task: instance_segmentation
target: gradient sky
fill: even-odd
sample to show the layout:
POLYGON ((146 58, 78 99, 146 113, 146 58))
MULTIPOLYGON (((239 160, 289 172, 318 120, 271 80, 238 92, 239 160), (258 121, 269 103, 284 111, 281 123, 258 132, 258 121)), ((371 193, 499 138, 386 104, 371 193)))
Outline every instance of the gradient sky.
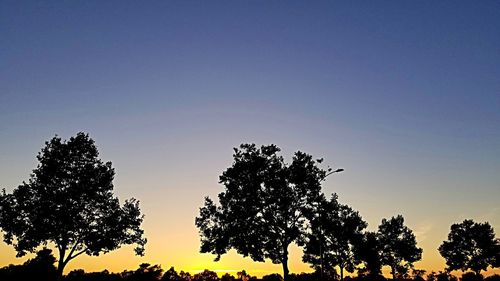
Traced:
MULTIPOLYGON (((250 274, 259 275, 282 271, 279 265, 253 262, 232 252, 215 264, 211 254, 199 254, 199 237, 193 221, 206 195, 215 196, 224 189, 217 182, 222 171, 231 165, 233 147, 245 142, 280 145, 287 160, 298 149, 324 159, 327 165, 344 168, 346 172, 330 177, 324 184, 325 193, 338 192, 340 201, 358 209, 373 231, 383 218, 402 213, 424 250, 423 260, 415 265, 429 270, 442 270, 445 264, 436 249, 447 236, 450 225, 466 218, 490 222, 499 236, 500 224, 500 1, 87 1, 10 1, 0 0, 0 186, 10 191, 28 177, 36 162, 35 157, 45 141, 57 134, 66 139, 80 131, 88 132, 95 139, 104 161, 112 161, 116 170, 115 189, 119 198, 137 197, 146 216, 144 226, 149 243, 144 257, 134 257, 131 246, 100 257, 80 257, 68 265, 68 270, 77 268, 118 271, 135 268, 143 262, 192 271, 208 268, 215 270, 247 270, 250 274)), ((0 242, 0 266, 25 260, 16 258, 13 248, 0 242)), ((309 267, 301 263, 300 250, 293 246, 290 262, 291 272, 309 271, 309 267)))

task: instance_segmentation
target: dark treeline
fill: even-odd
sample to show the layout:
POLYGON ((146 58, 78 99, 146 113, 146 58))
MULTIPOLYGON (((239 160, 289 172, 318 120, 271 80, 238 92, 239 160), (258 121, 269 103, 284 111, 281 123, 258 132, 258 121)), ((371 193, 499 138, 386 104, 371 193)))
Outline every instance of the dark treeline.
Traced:
MULTIPOLYGON (((286 163, 276 144, 258 147, 254 144, 244 144, 234 149, 233 164, 218 177, 225 188, 218 196, 218 203, 207 197, 195 222, 201 237, 201 253, 214 253, 216 261, 231 249, 258 262, 270 261, 283 267, 283 275, 273 274, 261 278, 268 281, 279 280, 289 281, 302 280, 384 280, 381 269, 388 266, 393 280, 424 280, 425 271, 414 268, 414 263, 422 259, 422 249, 418 247, 415 235, 400 215, 382 219, 376 231, 367 231, 367 224, 356 210, 340 202, 336 193, 328 196, 322 192, 322 184, 329 176, 343 171, 343 169, 321 168, 323 159, 315 159, 310 155, 297 150, 290 163, 286 163), (310 265, 314 273, 292 274, 288 269, 289 247, 293 243, 303 248, 302 261, 310 265)), ((0 226, 6 243, 13 246, 19 257, 35 252, 37 256, 22 265, 11 265, 0 269, 0 281, 20 280, 219 280, 216 274, 209 270, 193 275, 182 271, 178 273, 172 268, 164 272, 159 265, 142 264, 136 271, 87 273, 79 269, 63 276, 65 265, 82 254, 95 256, 112 251, 123 245, 136 244, 136 254, 143 255, 146 239, 141 225, 144 217, 140 210, 138 201, 132 198, 121 204, 113 192, 114 171, 111 162, 101 162, 97 148, 88 134, 79 133, 66 141, 57 136, 46 142, 37 157, 39 163, 29 178, 10 193, 3 190, 0 196, 0 226), (56 257, 47 249, 37 251, 40 246, 53 245, 56 257)), ((444 272, 427 274, 428 281, 453 281, 458 279, 448 274, 453 270, 470 271, 460 278, 465 281, 483 280, 481 272, 491 268, 500 267, 500 242, 490 224, 466 220, 452 225, 447 239, 438 249, 448 265, 444 272)), ((243 271, 235 278, 239 280, 256 280, 243 271)), ((231 275, 225 275, 220 280, 235 280, 231 275)))
MULTIPOLYGON (((143 263, 135 270, 127 270, 120 273, 112 273, 106 270, 99 272, 86 272, 82 269, 74 270, 63 276, 61 280, 66 281, 283 281, 283 277, 279 274, 271 274, 258 278, 249 274, 244 270, 232 275, 228 273, 218 276, 216 272, 208 270, 194 274, 182 271, 178 272, 172 267, 165 271, 158 265, 154 265, 143 263)), ((56 260, 50 249, 44 249, 36 253, 36 257, 27 261, 21 265, 10 265, 0 269, 0 280, 5 281, 52 281, 58 279, 58 272, 55 265, 56 260)), ((485 278, 472 272, 465 273, 459 278, 447 272, 431 272, 427 274, 422 270, 415 270, 410 273, 405 275, 401 280, 406 281, 500 281, 500 275, 493 275, 485 278)), ((291 281, 339 281, 340 277, 335 270, 322 274, 319 272, 294 274, 292 272, 289 277, 291 281)), ((375 277, 366 275, 363 271, 359 271, 357 276, 347 276, 344 280, 351 281, 383 281, 388 280, 381 276, 375 277)))

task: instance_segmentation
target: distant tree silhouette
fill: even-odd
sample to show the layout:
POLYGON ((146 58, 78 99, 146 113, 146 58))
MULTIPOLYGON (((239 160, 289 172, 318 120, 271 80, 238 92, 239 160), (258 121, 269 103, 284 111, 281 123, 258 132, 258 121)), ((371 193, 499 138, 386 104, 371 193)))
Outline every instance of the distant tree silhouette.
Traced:
POLYGON ((381 248, 381 260, 383 264, 391 267, 391 274, 395 280, 398 274, 400 278, 405 276, 404 275, 408 273, 408 268, 413 266, 413 263, 421 259, 422 249, 417 247, 416 239, 411 229, 404 225, 404 220, 403 216, 399 215, 388 220, 384 218, 378 230, 378 237, 381 248))
POLYGON ((280 149, 274 145, 263 146, 259 149, 253 144, 242 144, 239 148, 235 148, 233 156, 235 162, 220 177, 220 183, 225 186, 225 191, 218 194, 220 205, 216 205, 210 198, 206 197, 204 207, 200 208, 200 214, 196 219, 196 225, 199 229, 201 237, 201 252, 216 254, 216 261, 231 248, 236 249, 238 253, 244 256, 249 256, 255 261, 263 261, 266 257, 276 264, 281 263, 283 267, 284 280, 288 280, 289 271, 288 266, 288 248, 290 244, 297 241, 304 231, 305 222, 304 208, 312 203, 320 194, 321 182, 328 173, 317 166, 322 160, 314 160, 310 155, 296 151, 291 164, 287 165, 279 154, 280 149))
POLYGON ((486 281, 500 281, 500 275, 496 274, 489 276, 484 279, 486 281))
POLYGON ((413 280, 418 281, 425 281, 424 276, 426 272, 426 270, 418 269, 412 269, 413 280))
POLYGON ((45 248, 37 252, 36 257, 27 261, 23 266, 23 271, 31 276, 31 278, 26 278, 32 280, 36 279, 38 281, 51 281, 57 278, 57 271, 54 265, 56 261, 55 257, 52 254, 52 250, 45 248))
POLYGON ((435 281, 456 281, 458 280, 456 276, 453 275, 446 271, 440 271, 436 274, 435 275, 435 281))
POLYGON ((495 238, 495 234, 493 229, 489 223, 477 223, 472 220, 465 220, 461 223, 452 225, 448 236, 448 240, 443 242, 439 248, 439 252, 445 259, 449 270, 461 270, 466 271, 470 269, 479 275, 482 270, 486 270, 489 266, 494 267, 498 267, 498 258, 500 255, 500 240, 495 238))
POLYGON ((243 281, 248 281, 257 280, 257 278, 248 274, 245 270, 241 270, 243 271, 237 272, 237 279, 243 281))
POLYGON ((52 250, 45 248, 37 252, 36 257, 27 261, 21 265, 10 265, 6 267, 0 269, 0 280, 5 281, 34 280, 39 281, 54 281, 57 277, 57 271, 54 265, 56 259, 52 254, 52 250))
POLYGON ((189 272, 185 272, 181 270, 179 273, 179 278, 180 276, 181 280, 187 281, 191 281, 192 279, 192 277, 190 273, 189 272))
POLYGON ((60 277, 68 262, 82 254, 97 255, 114 250, 125 244, 137 244, 136 253, 142 255, 146 240, 140 227, 143 219, 139 209, 138 201, 134 199, 128 200, 121 207, 118 199, 113 194, 113 185, 114 171, 110 162, 104 163, 98 158, 98 151, 92 139, 86 133, 79 133, 67 141, 63 141, 57 136, 48 141, 37 157, 39 164, 33 171, 28 182, 24 182, 9 195, 4 190, 0 197, 0 226, 4 232, 4 241, 14 246, 18 256, 22 256, 29 252, 34 252, 38 246, 53 242, 59 253, 57 269, 60 277))
POLYGON ((339 203, 338 198, 336 194, 332 194, 330 201, 321 196, 318 203, 309 217, 311 232, 306 235, 306 240, 304 250, 303 261, 312 264, 313 268, 318 269, 322 272, 324 268, 332 268, 338 266, 340 270, 340 279, 344 281, 344 270, 353 273, 356 266, 360 261, 355 256, 354 248, 357 247, 363 238, 363 230, 367 227, 367 223, 363 221, 359 213, 348 206, 339 203))
POLYGON ((123 279, 123 280, 130 281, 155 281, 159 280, 162 276, 163 271, 159 265, 152 265, 147 263, 143 263, 139 265, 139 268, 134 271, 125 271, 121 274, 123 279))
POLYGON ((66 281, 122 281, 123 279, 121 275, 117 273, 111 273, 107 270, 105 270, 101 272, 93 272, 87 273, 83 270, 81 269, 77 269, 79 270, 74 270, 70 272, 65 276, 63 280, 66 281))
POLYGON ((283 277, 280 274, 274 273, 273 274, 265 275, 260 279, 263 281, 283 281, 283 277))
POLYGON ((460 281, 481 281, 483 280, 483 276, 480 274, 479 274, 472 272, 466 272, 461 276, 460 281))
POLYGON ((293 281, 331 281, 338 280, 338 275, 331 275, 327 272, 326 274, 324 273, 322 278, 319 271, 315 271, 317 272, 309 273, 291 274, 290 276, 290 280, 293 281))
POLYGON ((194 275, 192 280, 195 281, 218 281, 219 279, 216 272, 205 269, 205 270, 201 272, 194 275))
POLYGON ((170 267, 170 269, 166 271, 163 275, 161 279, 161 281, 180 281, 182 280, 180 276, 176 271, 174 268, 175 267, 170 267))
POLYGON ((221 281, 234 281, 237 279, 234 276, 228 273, 226 273, 221 277, 221 281))
POLYGON ((378 239, 378 234, 375 232, 365 232, 361 241, 355 248, 355 255, 358 260, 364 264, 364 268, 358 269, 358 273, 361 275, 366 275, 375 280, 377 276, 381 276, 382 262, 382 247, 378 239))

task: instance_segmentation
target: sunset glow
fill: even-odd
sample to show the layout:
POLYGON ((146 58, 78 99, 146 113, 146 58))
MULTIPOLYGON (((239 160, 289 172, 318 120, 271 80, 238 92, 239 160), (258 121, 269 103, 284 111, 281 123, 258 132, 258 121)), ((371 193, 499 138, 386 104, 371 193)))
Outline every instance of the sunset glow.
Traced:
MULTIPOLYGON (((328 177, 322 184, 324 194, 338 193, 339 201, 358 211, 368 225, 367 230, 375 232, 382 219, 401 214, 423 250, 422 260, 415 263, 415 268, 438 272, 446 269, 445 261, 437 249, 447 237, 451 225, 467 219, 490 223, 499 238, 500 226, 500 1, 423 2, 419 1, 372 1, 368 2, 294 1, 61 1, 1 1, 0 9, 0 187, 10 192, 28 178, 38 163, 36 157, 46 141, 57 135, 66 140, 80 131, 87 132, 95 141, 103 161, 111 161, 115 171, 114 192, 122 204, 126 198, 137 198, 145 218, 142 226, 148 241, 143 258, 134 254, 133 247, 128 246, 97 257, 82 255, 69 263, 64 272, 75 270, 120 272, 135 269, 142 263, 159 264, 165 271, 172 267, 195 274, 209 268, 220 275, 244 270, 257 277, 282 272, 281 264, 256 262, 232 250, 215 263, 213 255, 200 253, 200 236, 194 222, 206 195, 215 200, 224 187, 218 178, 233 162, 233 148, 245 143, 278 145, 286 162, 290 164, 294 152, 300 150, 324 160, 323 167, 342 167, 345 171, 328 177)), ((294 244, 290 247, 289 266, 291 273, 312 272, 311 266, 302 262, 302 249, 294 244)), ((0 242, 0 267, 24 262, 34 255, 17 258, 13 246, 0 242)), ((484 275, 500 274, 500 268, 490 269, 484 275)), ((384 274, 389 276, 389 267, 383 267, 384 274)))

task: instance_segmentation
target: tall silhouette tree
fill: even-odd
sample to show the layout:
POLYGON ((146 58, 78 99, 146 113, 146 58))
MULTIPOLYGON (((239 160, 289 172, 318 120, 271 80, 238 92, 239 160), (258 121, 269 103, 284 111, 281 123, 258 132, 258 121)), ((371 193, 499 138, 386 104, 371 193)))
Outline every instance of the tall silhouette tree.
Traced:
POLYGON ((465 271, 470 269, 479 275, 482 270, 486 270, 489 266, 494 267, 499 267, 500 247, 500 240, 495 237, 494 230, 488 222, 482 223, 477 223, 472 220, 465 220, 461 223, 453 224, 448 235, 448 240, 443 242, 439 248, 439 252, 445 259, 449 270, 461 270, 465 271))
POLYGON ((305 223, 304 208, 312 203, 320 194, 321 182, 326 176, 329 170, 323 170, 318 165, 322 160, 315 160, 309 155, 299 151, 294 154, 291 164, 286 164, 282 156, 278 155, 280 149, 274 145, 263 146, 258 148, 253 144, 242 144, 239 148, 235 148, 233 156, 235 162, 220 177, 220 183, 225 186, 225 190, 218 195, 220 205, 216 205, 208 196, 195 221, 201 236, 201 252, 215 254, 217 260, 230 249, 234 248, 240 254, 251 257, 255 261, 263 261, 267 258, 277 264, 282 264, 284 279, 288 280, 289 273, 288 264, 288 249, 290 244, 297 241, 304 231, 305 223))
POLYGON ((378 234, 375 232, 365 232, 361 241, 356 245, 355 249, 355 255, 358 260, 364 264, 363 271, 367 272, 367 275, 371 277, 373 280, 377 279, 376 277, 381 275, 382 263, 381 246, 378 239, 378 234))
POLYGON ((329 201, 322 196, 312 213, 309 217, 311 232, 306 235, 306 241, 304 249, 303 261, 311 264, 317 270, 323 271, 324 268, 332 268, 338 266, 340 270, 340 278, 343 280, 345 270, 352 273, 359 262, 356 258, 354 249, 361 241, 363 237, 362 231, 367 227, 367 223, 362 219, 358 212, 348 206, 339 203, 337 195, 333 194, 329 201))
POLYGON ((378 239, 381 246, 381 259, 383 264, 390 266, 393 279, 396 279, 397 274, 402 274, 407 272, 408 268, 413 266, 413 263, 421 259, 422 249, 417 247, 416 238, 411 229, 404 225, 404 220, 403 216, 399 215, 388 220, 384 218, 378 230, 378 239))
POLYGON ((0 226, 4 232, 4 239, 6 243, 14 246, 18 256, 23 256, 28 252, 34 252, 41 245, 53 243, 58 251, 58 272, 60 277, 67 263, 82 254, 96 256, 116 249, 125 244, 136 244, 136 253, 142 255, 146 241, 141 226, 143 220, 138 201, 134 199, 128 200, 121 206, 117 197, 113 196, 113 186, 114 170, 110 162, 103 163, 93 140, 86 133, 79 133, 65 142, 56 136, 46 143, 37 157, 39 164, 33 171, 28 182, 24 182, 9 195, 4 190, 0 197, 0 226))

